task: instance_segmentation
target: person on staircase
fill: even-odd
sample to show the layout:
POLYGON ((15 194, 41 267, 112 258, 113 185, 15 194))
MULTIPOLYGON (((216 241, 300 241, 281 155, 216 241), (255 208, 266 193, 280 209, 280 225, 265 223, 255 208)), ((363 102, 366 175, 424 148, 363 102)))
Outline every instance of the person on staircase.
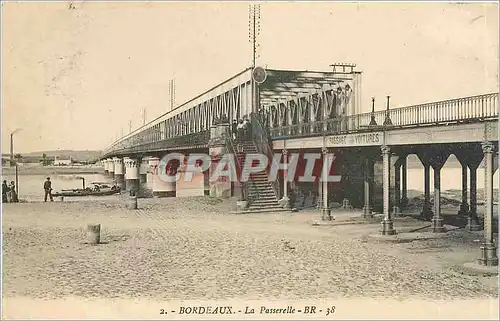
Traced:
POLYGON ((244 124, 243 120, 240 119, 238 124, 237 127, 237 140, 239 141, 243 140, 244 128, 244 124))
POLYGON ((237 126, 238 128, 238 123, 236 119, 234 119, 231 126, 231 133, 233 140, 236 140, 237 136, 237 131, 238 133, 237 126))
POLYGON ((243 122, 244 136, 244 140, 248 141, 251 140, 251 125, 247 117, 246 119, 246 116, 243 122))

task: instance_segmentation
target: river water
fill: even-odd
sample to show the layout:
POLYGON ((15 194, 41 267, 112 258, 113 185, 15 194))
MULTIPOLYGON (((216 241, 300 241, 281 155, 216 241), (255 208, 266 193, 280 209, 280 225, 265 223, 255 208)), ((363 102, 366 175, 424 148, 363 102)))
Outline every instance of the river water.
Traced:
MULTIPOLYGON (((52 184, 54 191, 59 191, 62 189, 82 188, 82 180, 76 177, 84 177, 87 186, 92 182, 111 182, 110 178, 101 174, 67 174, 63 175, 51 175, 52 184)), ((42 187, 47 176, 43 175, 19 175, 19 197, 28 201, 43 201, 44 192, 42 187)), ((441 179, 442 191, 453 189, 461 189, 461 168, 445 168, 442 169, 442 177, 441 179)), ((424 186, 423 169, 419 168, 408 169, 407 187, 412 190, 423 191, 424 186)), ((478 190, 484 188, 484 170, 479 167, 477 175, 478 175, 477 186, 478 190)), ((499 187, 498 170, 494 177, 494 189, 499 187)), ((8 175, 1 178, 10 181, 15 179, 15 177, 8 175)), ((150 176, 149 174, 147 186, 151 189, 150 176)), ((431 169, 431 192, 433 183, 433 175, 431 169)))

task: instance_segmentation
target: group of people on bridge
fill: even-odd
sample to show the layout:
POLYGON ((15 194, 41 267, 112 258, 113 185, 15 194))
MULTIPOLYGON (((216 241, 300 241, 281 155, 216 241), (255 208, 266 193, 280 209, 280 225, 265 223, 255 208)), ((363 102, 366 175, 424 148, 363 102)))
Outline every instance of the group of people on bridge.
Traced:
MULTIPOLYGON (((245 116, 239 120, 235 119, 232 121, 231 128, 231 134, 233 139, 237 141, 244 141, 252 139, 252 124, 248 118, 253 116, 251 115, 249 116, 245 116)), ((270 111, 260 107, 258 113, 252 114, 255 116, 257 116, 256 119, 261 125, 266 134, 269 134, 269 119, 270 111)), ((227 115, 223 115, 219 118, 213 118, 213 125, 224 124, 230 124, 229 119, 227 115)))
POLYGON ((231 132, 233 137, 236 141, 240 141, 251 140, 252 135, 251 130, 251 124, 247 117, 238 121, 234 118, 231 128, 231 132))

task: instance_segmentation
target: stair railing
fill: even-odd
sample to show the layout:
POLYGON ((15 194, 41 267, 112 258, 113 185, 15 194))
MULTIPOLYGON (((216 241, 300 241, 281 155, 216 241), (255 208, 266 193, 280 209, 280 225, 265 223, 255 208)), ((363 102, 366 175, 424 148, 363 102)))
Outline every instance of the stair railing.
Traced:
MULTIPOLYGON (((238 152, 235 147, 234 141, 231 132, 231 134, 225 136, 225 152, 230 154, 235 155, 235 164, 237 168, 237 173, 240 173, 240 177, 238 179, 241 185, 243 200, 246 200, 249 204, 260 197, 260 191, 256 188, 250 189, 255 186, 255 182, 253 182, 249 177, 249 180, 245 182, 241 181, 241 176, 243 172, 243 166, 240 161, 238 156, 238 152), (250 190, 254 191, 254 197, 250 196, 250 190)), ((241 154, 245 155, 244 150, 241 154)))
MULTIPOLYGON (((257 149, 259 153, 266 155, 270 159, 271 167, 279 165, 274 158, 274 152, 271 146, 270 139, 270 134, 268 130, 263 126, 259 118, 259 114, 252 113, 250 116, 252 132, 252 138, 257 149)), ((270 181, 271 185, 273 189, 277 200, 281 199, 280 188, 279 182, 277 178, 275 181, 270 181)), ((268 177, 269 179, 269 171, 267 171, 268 177)))

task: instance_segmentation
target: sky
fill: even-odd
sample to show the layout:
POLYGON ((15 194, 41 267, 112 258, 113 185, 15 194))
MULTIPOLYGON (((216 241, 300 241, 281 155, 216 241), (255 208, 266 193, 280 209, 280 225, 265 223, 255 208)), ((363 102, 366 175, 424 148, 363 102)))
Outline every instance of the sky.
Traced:
MULTIPOLYGON (((175 77, 177 106, 252 65, 252 50, 248 33, 248 2, 105 2, 73 1, 74 10, 69 8, 69 2, 2 3, 2 152, 9 152, 9 134, 16 129, 22 129, 15 134, 15 152, 25 152, 62 149, 97 150, 106 148, 121 132, 128 133, 130 120, 133 130, 142 125, 144 109, 148 122, 169 110, 169 81, 175 77)), ((277 69, 318 70, 328 71, 333 62, 354 62, 363 73, 362 90, 362 111, 370 111, 372 96, 376 97, 376 110, 384 109, 385 95, 391 95, 391 106, 400 106, 498 91, 498 51, 499 25, 497 4, 395 3, 269 2, 261 4, 261 27, 257 65, 277 69)))

